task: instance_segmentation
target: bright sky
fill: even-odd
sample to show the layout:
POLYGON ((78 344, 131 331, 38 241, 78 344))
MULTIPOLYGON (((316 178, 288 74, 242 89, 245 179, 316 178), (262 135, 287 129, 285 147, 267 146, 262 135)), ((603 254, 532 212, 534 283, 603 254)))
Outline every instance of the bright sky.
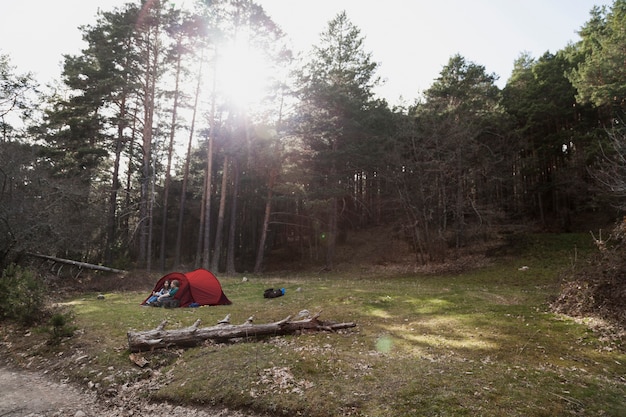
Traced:
MULTIPOLYGON (((452 55, 459 53, 469 61, 485 66, 487 73, 494 73, 500 77, 498 84, 502 88, 511 73, 514 61, 525 51, 537 58, 547 51, 555 52, 578 39, 577 32, 589 18, 589 12, 593 6, 611 5, 613 0, 331 0, 256 0, 291 38, 295 51, 306 51, 319 40, 319 34, 325 30, 328 22, 344 9, 365 38, 365 48, 380 65, 379 74, 386 84, 376 91, 392 104, 398 104, 401 96, 408 105, 430 86, 452 55)), ((63 54, 78 54, 84 46, 78 26, 93 23, 98 9, 108 11, 129 1, 127 0, 0 0, 0 53, 9 55, 18 72, 33 72, 42 84, 59 77, 63 54)), ((191 3, 191 0, 177 0, 173 3, 191 3)))

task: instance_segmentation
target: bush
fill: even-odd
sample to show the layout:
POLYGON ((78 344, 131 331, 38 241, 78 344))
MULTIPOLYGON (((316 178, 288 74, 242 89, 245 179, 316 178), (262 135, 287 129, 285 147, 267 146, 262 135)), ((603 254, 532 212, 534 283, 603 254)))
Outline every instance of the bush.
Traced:
POLYGON ((75 325, 70 324, 73 318, 71 313, 57 312, 51 316, 47 330, 51 337, 50 343, 57 344, 64 338, 72 337, 77 328, 75 325))
POLYGON ((44 316, 45 310, 44 299, 47 292, 45 283, 36 277, 32 271, 20 267, 12 264, 2 271, 0 279, 0 320, 13 320, 22 325, 29 326, 41 320, 44 316))

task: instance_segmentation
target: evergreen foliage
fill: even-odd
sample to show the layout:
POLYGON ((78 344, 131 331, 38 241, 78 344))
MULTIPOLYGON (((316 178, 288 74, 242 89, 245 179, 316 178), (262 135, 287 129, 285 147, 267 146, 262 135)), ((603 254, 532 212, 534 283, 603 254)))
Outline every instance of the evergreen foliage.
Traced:
POLYGON ((349 204, 368 208, 368 204, 361 200, 363 196, 354 192, 354 186, 363 189, 368 186, 358 183, 372 177, 379 166, 377 161, 381 138, 369 123, 369 117, 376 109, 372 91, 378 80, 375 74, 377 65, 363 48, 363 39, 358 28, 350 22, 345 12, 341 12, 329 22, 327 30, 321 34, 320 44, 315 47, 311 58, 297 75, 299 104, 295 132, 301 138, 305 155, 310 156, 303 161, 311 174, 306 190, 308 197, 306 203, 311 206, 311 214, 320 225, 323 243, 326 247, 326 268, 332 269, 335 246, 342 221, 352 222, 359 219, 349 218, 341 208, 349 204))
POLYGON ((624 62, 626 39, 626 0, 615 0, 611 8, 601 7, 594 7, 591 13, 591 18, 583 27, 580 32, 581 40, 579 44, 579 51, 584 57, 577 67, 569 72, 571 80, 577 90, 577 97, 579 101, 584 103, 589 102, 598 107, 604 107, 610 109, 610 115, 623 119, 626 108, 626 66, 624 62))
POLYGON ((0 156, 0 262, 4 267, 26 252, 38 252, 95 263, 151 269, 158 257, 158 270, 204 266, 221 271, 262 271, 272 267, 268 259, 281 259, 300 266, 315 265, 331 270, 337 245, 350 244, 350 231, 382 225, 390 232, 380 239, 401 239, 410 243, 417 262, 443 261, 465 247, 496 236, 501 229, 529 225, 556 231, 576 230, 591 216, 607 220, 615 216, 616 196, 596 181, 612 170, 605 163, 615 154, 605 128, 620 129, 624 107, 623 34, 625 1, 616 0, 611 8, 595 8, 580 33, 581 41, 537 58, 521 55, 504 90, 496 85, 497 76, 459 55, 452 56, 430 88, 411 106, 395 109, 375 96, 378 62, 365 48, 364 36, 343 11, 331 20, 309 55, 296 61, 285 45, 282 32, 262 8, 250 0, 201 1, 194 11, 180 9, 172 2, 131 2, 118 9, 101 12, 95 24, 81 28, 87 46, 77 55, 64 57, 62 79, 56 91, 43 98, 35 95, 37 87, 30 76, 15 74, 7 57, 0 58, 0 121, 2 129, 0 156), (254 106, 237 100, 232 89, 244 86, 252 90, 251 76, 262 71, 250 57, 259 55, 270 60, 269 82, 254 106), (228 49, 243 41, 248 45, 234 67, 227 66, 228 49), (20 129, 14 120, 23 118, 28 130, 20 129))
POLYGON ((12 264, 3 270, 0 279, 0 320, 12 320, 22 325, 27 326, 33 325, 43 318, 45 310, 45 304, 46 286, 41 280, 37 278, 33 272, 12 264))
POLYGON ((50 342, 52 344, 59 344, 63 338, 72 337, 77 329, 77 326, 71 324, 72 316, 73 315, 69 313, 57 312, 51 316, 49 320, 49 324, 47 330, 51 337, 50 342))

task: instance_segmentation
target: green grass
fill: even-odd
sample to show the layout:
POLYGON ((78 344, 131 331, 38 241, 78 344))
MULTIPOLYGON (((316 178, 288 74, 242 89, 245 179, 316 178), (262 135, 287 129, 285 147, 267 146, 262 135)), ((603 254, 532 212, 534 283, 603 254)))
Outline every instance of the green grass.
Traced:
POLYGON ((216 405, 293 416, 626 416, 626 357, 624 350, 598 337, 580 323, 549 312, 548 301, 558 290, 558 271, 572 266, 586 249, 584 236, 530 236, 514 255, 500 258, 487 267, 462 274, 384 276, 367 273, 335 273, 330 275, 251 277, 244 283, 240 277, 220 278, 223 288, 234 305, 191 309, 163 309, 139 307, 146 293, 111 293, 103 302, 90 293, 67 302, 73 306, 80 331, 65 347, 88 357, 89 366, 71 365, 67 371, 80 381, 88 379, 101 387, 117 389, 126 382, 153 377, 160 381, 160 388, 145 392, 150 398, 178 403, 216 405), (271 322, 302 311, 321 312, 321 320, 358 323, 356 328, 332 334, 321 333, 243 341, 227 344, 212 344, 190 349, 177 349, 143 354, 151 363, 142 370, 130 362, 126 336, 128 330, 149 330, 166 320, 168 329, 187 327, 199 318, 203 326, 211 326, 230 312, 232 324, 242 323, 253 314, 257 323, 271 322), (286 296, 269 300, 262 297, 264 288, 286 287, 286 296), (530 268, 526 271, 517 270, 522 264, 530 268))

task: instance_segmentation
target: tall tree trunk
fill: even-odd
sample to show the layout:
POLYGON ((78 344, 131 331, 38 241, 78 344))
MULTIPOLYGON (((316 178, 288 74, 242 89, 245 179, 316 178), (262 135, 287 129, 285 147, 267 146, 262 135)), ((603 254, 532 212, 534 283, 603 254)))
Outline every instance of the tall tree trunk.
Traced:
POLYGON ((216 119, 215 115, 216 109, 217 71, 217 49, 215 53, 213 73, 212 99, 210 113, 210 124, 209 141, 207 149, 207 164, 205 190, 205 198, 204 211, 202 214, 204 218, 202 261, 202 268, 209 269, 210 264, 210 226, 211 204, 212 171, 213 153, 213 145, 215 140, 216 128, 216 119))
MULTIPOLYGON (((326 263, 325 268, 328 270, 333 270, 337 235, 337 223, 338 211, 337 213, 338 201, 336 195, 337 191, 336 190, 340 185, 337 176, 337 171, 336 162, 332 160, 330 168, 329 177, 332 182, 333 188, 329 206, 328 221, 326 240, 326 263)), ((333 156, 336 156, 338 151, 338 138, 332 139, 331 147, 333 156)))
POLYGON ((233 275, 236 273, 235 264, 236 234, 237 212, 237 208, 239 184, 239 164, 237 158, 233 158, 233 168, 234 172, 233 177, 233 183, 231 201, 229 231, 227 261, 226 271, 228 275, 233 275))
MULTIPOLYGON (((278 169, 275 165, 270 167, 268 183, 268 190, 266 200, 264 216, 261 235, 258 246, 254 269, 254 273, 260 273, 265 255, 265 249, 272 207, 273 191, 278 174, 278 169)), ((278 132, 280 132, 282 125, 282 113, 284 102, 284 95, 281 94, 281 99, 276 127, 278 132)), ((276 156, 278 156, 280 152, 280 142, 276 140, 275 147, 276 156)), ((279 162, 272 161, 273 164, 279 162)))
MULTIPOLYGON (((150 190, 148 202, 148 230, 147 247, 146 270, 150 273, 152 266, 152 262, 153 258, 152 253, 153 243, 154 221, 154 209, 156 192, 155 188, 156 184, 153 177, 150 182, 150 190)), ((153 173, 156 169, 156 166, 153 167, 153 173)), ((156 161, 153 163, 156 165, 156 161)))
POLYGON ((115 245, 116 236, 117 204, 118 193, 121 185, 119 175, 121 160, 121 155, 124 143, 124 136, 123 132, 125 127, 126 111, 126 96, 124 95, 121 100, 116 142, 115 145, 115 154, 112 177, 112 183, 109 198, 109 203, 107 219, 107 234, 104 261, 107 265, 112 263, 113 253, 113 249, 115 245))
POLYGON ((185 206, 186 204, 186 196, 189 178, 190 165, 191 159, 193 138, 194 136, 198 105, 201 88, 202 70, 202 64, 204 60, 204 54, 202 54, 200 61, 200 65, 197 78, 192 116, 186 156, 184 166, 184 170, 183 181, 180 199, 176 243, 174 264, 177 266, 181 264, 181 252, 183 228, 185 206))
POLYGON ((259 244, 257 250, 257 254, 254 269, 255 274, 261 272, 262 264, 264 257, 264 253, 271 212, 271 206, 273 195, 273 191, 275 180, 277 176, 277 173, 275 169, 272 169, 270 173, 268 188, 266 199, 265 209, 263 223, 261 232, 261 236, 259 240, 259 244))
POLYGON ((196 248, 196 252, 194 264, 197 269, 201 266, 202 258, 202 252, 204 237, 204 227, 205 217, 204 217, 206 201, 206 193, 207 187, 208 175, 205 175, 202 190, 201 204, 200 211, 200 219, 198 227, 198 235, 196 248))
POLYGON ((160 16, 160 10, 156 10, 157 16, 155 25, 148 28, 145 35, 147 44, 146 53, 146 61, 144 95, 143 155, 141 195, 140 210, 140 239, 139 262, 140 264, 145 262, 148 271, 150 271, 152 253, 151 252, 151 230, 150 230, 152 211, 150 206, 151 194, 150 196, 151 185, 154 180, 152 169, 152 148, 154 113, 155 109, 156 86, 158 75, 159 45, 158 35, 160 30, 159 22, 160 16))
POLYGON ((228 175, 230 160, 229 154, 225 154, 223 165, 223 171, 220 196, 220 202, 218 212, 218 216, 215 235, 214 251, 211 264, 211 270, 218 272, 219 264, 221 253, 221 248, 223 244, 223 237, 224 221, 227 193, 228 175))
MULTIPOLYGON (((167 158, 167 165, 165 175, 165 181, 163 194, 162 213, 160 259, 160 269, 165 271, 166 255, 168 204, 171 179, 171 170, 174 146, 174 142, 177 120, 177 114, 179 95, 179 89, 181 66, 181 62, 182 58, 180 53, 177 58, 177 63, 175 79, 175 83, 174 100, 172 112, 171 125, 168 149, 167 158)), ((178 40, 177 50, 180 50, 181 39, 178 40)))
POLYGON ((214 118, 213 118, 210 137, 207 149, 207 160, 206 177, 204 197, 205 201, 204 206, 204 211, 203 215, 204 219, 203 241, 202 260, 202 267, 205 269, 209 269, 210 265, 210 240, 211 208, 211 202, 212 174, 213 148, 215 139, 214 138, 214 118))
MULTIPOLYGON (((133 160, 134 158, 134 152, 136 140, 138 133, 137 124, 139 108, 135 106, 132 118, 133 122, 131 132, 131 137, 129 142, 128 151, 129 156, 127 170, 125 190, 124 211, 128 214, 131 210, 131 206, 132 202, 131 197, 132 181, 134 173, 135 173, 133 160)), ((130 230, 129 215, 122 216, 123 234, 124 240, 129 247, 132 239, 132 235, 130 230)))
POLYGON ((328 225, 328 233, 326 237, 326 245, 327 243, 326 252, 326 270, 332 270, 334 266, 334 261, 338 228, 338 214, 337 210, 338 206, 338 198, 333 196, 330 200, 329 216, 328 225))
POLYGON ((145 264, 147 257, 148 226, 149 228, 148 215, 148 210, 149 194, 151 175, 151 166, 152 124, 152 106, 149 102, 150 93, 149 82, 146 83, 144 110, 144 125, 142 137, 143 138, 142 147, 142 166, 140 198, 139 241, 139 251, 138 258, 140 264, 145 264))

